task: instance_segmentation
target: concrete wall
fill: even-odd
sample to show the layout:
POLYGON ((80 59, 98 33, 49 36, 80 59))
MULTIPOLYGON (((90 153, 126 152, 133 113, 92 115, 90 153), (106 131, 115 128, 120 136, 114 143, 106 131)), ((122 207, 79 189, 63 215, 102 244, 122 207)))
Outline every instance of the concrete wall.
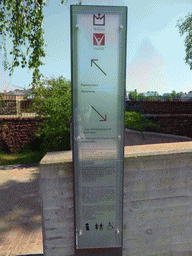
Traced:
MULTIPOLYGON (((177 143, 167 143, 151 145, 135 146, 129 146, 125 147, 124 187, 123 236, 123 256, 172 255, 192 255, 192 159, 192 142, 179 142, 177 143)), ((44 256, 61 256, 70 256, 74 255, 74 226, 73 193, 72 152, 69 151, 65 152, 53 152, 47 153, 40 163, 40 187, 43 211, 44 256)))

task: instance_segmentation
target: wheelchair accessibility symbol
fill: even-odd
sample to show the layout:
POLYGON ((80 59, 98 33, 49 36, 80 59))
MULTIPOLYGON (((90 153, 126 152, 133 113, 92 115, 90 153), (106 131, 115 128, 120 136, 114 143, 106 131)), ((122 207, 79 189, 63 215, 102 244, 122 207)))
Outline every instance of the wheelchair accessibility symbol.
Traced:
POLYGON ((111 223, 110 221, 107 227, 108 230, 112 230, 114 227, 111 223))

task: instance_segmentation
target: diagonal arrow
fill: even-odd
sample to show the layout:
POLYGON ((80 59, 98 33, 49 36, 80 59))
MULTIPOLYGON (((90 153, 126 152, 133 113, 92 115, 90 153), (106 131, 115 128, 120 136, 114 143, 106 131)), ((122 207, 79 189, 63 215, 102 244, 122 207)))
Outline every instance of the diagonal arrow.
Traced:
POLYGON ((105 118, 92 106, 91 106, 96 112, 97 113, 104 119, 99 121, 106 121, 107 119, 106 120, 106 116, 105 114, 105 118))
POLYGON ((92 63, 94 63, 106 76, 107 74, 94 62, 99 60, 97 59, 91 59, 91 66, 92 68, 92 63))

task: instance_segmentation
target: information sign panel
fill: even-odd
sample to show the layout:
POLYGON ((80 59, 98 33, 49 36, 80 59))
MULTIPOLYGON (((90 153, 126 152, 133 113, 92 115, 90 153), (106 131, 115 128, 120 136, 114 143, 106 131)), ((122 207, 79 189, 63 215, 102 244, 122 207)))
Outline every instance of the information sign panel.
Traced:
POLYGON ((72 84, 73 118, 73 154, 75 185, 76 236, 76 248, 97 248, 122 247, 122 217, 123 189, 123 170, 124 148, 124 122, 125 100, 126 54, 127 12, 127 7, 97 6, 89 6, 71 5, 71 54, 72 72, 71 76, 72 84))

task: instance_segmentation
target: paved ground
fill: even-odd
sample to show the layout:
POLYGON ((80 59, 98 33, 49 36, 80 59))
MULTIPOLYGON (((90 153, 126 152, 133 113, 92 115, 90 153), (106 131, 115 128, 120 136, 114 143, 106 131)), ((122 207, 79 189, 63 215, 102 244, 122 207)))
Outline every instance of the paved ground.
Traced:
POLYGON ((38 167, 27 167, 9 166, 13 169, 5 169, 1 170, 0 193, 0 256, 17 255, 36 254, 43 253, 42 240, 41 218, 41 214, 40 199, 38 189, 38 167))
POLYGON ((125 146, 129 146, 142 145, 151 144, 168 143, 179 142, 188 141, 192 141, 192 138, 184 137, 186 136, 181 136, 166 134, 157 133, 149 132, 143 132, 143 133, 126 129, 125 132, 125 146))
MULTIPOLYGON (((41 218, 41 208, 40 197, 38 187, 38 164, 6 166, 0 166, 1 173, 0 186, 0 256, 27 255, 42 255, 43 253, 41 218)), ((175 142, 192 141, 192 138, 171 135, 167 135, 155 133, 143 133, 127 130, 125 133, 125 145, 128 146, 164 143, 175 142)))

